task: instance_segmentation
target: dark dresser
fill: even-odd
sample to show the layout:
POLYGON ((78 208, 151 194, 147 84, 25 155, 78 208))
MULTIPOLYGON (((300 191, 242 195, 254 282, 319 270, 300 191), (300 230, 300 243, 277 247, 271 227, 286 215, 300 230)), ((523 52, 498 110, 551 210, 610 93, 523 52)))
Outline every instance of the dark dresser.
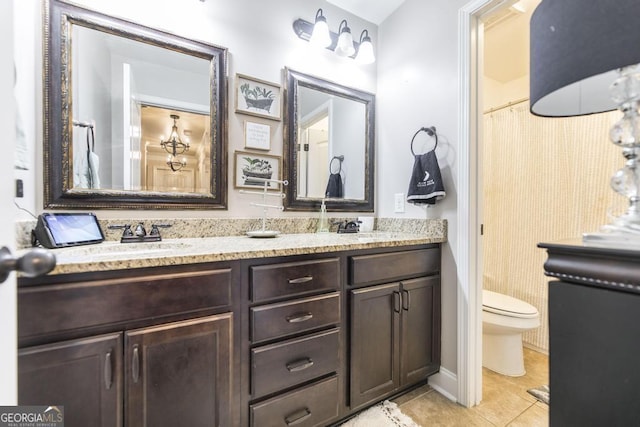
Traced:
POLYGON ((640 426, 640 249, 619 249, 585 246, 579 241, 555 244, 542 243, 538 246, 547 250, 548 258, 544 266, 545 274, 556 279, 549 283, 549 334, 550 426, 640 426))

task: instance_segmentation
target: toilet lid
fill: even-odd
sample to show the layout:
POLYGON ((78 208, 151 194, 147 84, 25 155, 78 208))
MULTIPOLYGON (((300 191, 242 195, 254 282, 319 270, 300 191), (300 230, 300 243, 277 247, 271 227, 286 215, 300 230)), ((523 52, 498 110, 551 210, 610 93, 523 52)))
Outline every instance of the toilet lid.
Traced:
POLYGON ((538 316, 538 310, 530 304, 526 302, 510 296, 499 293, 486 290, 483 290, 483 310, 494 313, 513 317, 528 318, 532 318, 538 316))

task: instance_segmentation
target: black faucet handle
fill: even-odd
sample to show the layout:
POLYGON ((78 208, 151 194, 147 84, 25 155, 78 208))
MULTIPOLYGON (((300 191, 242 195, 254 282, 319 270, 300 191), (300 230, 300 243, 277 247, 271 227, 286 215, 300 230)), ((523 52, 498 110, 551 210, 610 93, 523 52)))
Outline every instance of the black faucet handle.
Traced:
POLYGON ((109 224, 108 229, 122 229, 123 231, 122 237, 128 237, 133 236, 133 233, 131 229, 131 225, 129 224, 123 224, 117 225, 119 224, 113 224, 115 225, 110 225, 109 224))
POLYGON ((160 235, 160 231, 159 228, 167 228, 171 227, 171 224, 152 224, 152 226, 151 230, 149 234, 151 236, 158 236, 160 235))

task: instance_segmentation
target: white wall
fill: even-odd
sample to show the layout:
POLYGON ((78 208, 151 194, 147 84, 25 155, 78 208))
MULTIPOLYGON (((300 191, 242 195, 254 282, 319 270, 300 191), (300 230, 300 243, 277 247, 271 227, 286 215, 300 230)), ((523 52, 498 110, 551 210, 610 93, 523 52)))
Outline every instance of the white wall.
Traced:
MULTIPOLYGON (((228 211, 181 211, 179 216, 192 218, 207 217, 259 217, 262 211, 250 207, 251 196, 241 195, 233 188, 233 152, 244 149, 243 132, 244 121, 248 119, 272 125, 272 148, 270 154, 282 156, 283 123, 234 113, 234 73, 241 73, 282 85, 284 66, 345 85, 371 92, 376 91, 376 64, 361 66, 349 58, 341 58, 328 50, 316 51, 305 41, 298 39, 292 28, 293 20, 300 18, 312 21, 318 8, 322 7, 331 29, 334 33, 342 19, 347 19, 354 35, 367 28, 376 48, 378 27, 324 1, 302 2, 295 0, 233 0, 208 0, 204 2, 197 0, 76 0, 75 3, 114 16, 126 19, 183 36, 228 48, 229 97, 228 102, 228 145, 229 183, 228 211)), ((16 36, 17 51, 23 53, 17 60, 18 74, 24 80, 19 83, 19 109, 26 117, 28 135, 32 150, 33 167, 25 174, 25 199, 18 201, 26 208, 37 214, 42 211, 42 93, 42 50, 41 2, 37 0, 24 0, 16 3, 20 18, 16 25, 17 31, 26 33, 26 37, 16 36)), ((168 218, 177 216, 175 211, 96 211, 102 218, 168 218)), ((300 213, 278 213, 274 211, 269 215, 300 216, 300 213)), ((30 216, 19 211, 18 216, 26 220, 30 216)))
MULTIPOLYGON (((440 217, 448 219, 448 240, 453 243, 457 240, 456 197, 457 153, 460 145, 456 139, 458 132, 458 74, 457 53, 458 39, 457 12, 468 0, 406 0, 402 7, 380 25, 378 50, 377 131, 378 136, 377 169, 377 210, 380 217, 434 218, 440 217), (406 193, 413 161, 410 149, 411 136, 422 126, 435 126, 439 136, 439 144, 436 152, 442 172, 447 197, 434 208, 417 207, 407 204, 405 213, 394 213, 393 202, 395 193, 406 193)), ((442 367, 453 374, 457 372, 457 312, 456 308, 457 282, 455 245, 446 242, 442 248, 442 367)), ((428 138, 422 138, 425 144, 431 143, 428 138)), ((416 143, 416 153, 420 147, 416 143)))

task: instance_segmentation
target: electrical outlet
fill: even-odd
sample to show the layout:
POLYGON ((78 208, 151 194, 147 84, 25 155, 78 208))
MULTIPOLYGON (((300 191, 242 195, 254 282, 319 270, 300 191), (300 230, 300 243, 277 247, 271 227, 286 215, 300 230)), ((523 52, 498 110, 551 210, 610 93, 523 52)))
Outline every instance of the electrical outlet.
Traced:
POLYGON ((396 193, 394 197, 394 212, 397 213, 401 213, 405 212, 405 207, 404 205, 405 201, 404 197, 404 193, 396 193))

